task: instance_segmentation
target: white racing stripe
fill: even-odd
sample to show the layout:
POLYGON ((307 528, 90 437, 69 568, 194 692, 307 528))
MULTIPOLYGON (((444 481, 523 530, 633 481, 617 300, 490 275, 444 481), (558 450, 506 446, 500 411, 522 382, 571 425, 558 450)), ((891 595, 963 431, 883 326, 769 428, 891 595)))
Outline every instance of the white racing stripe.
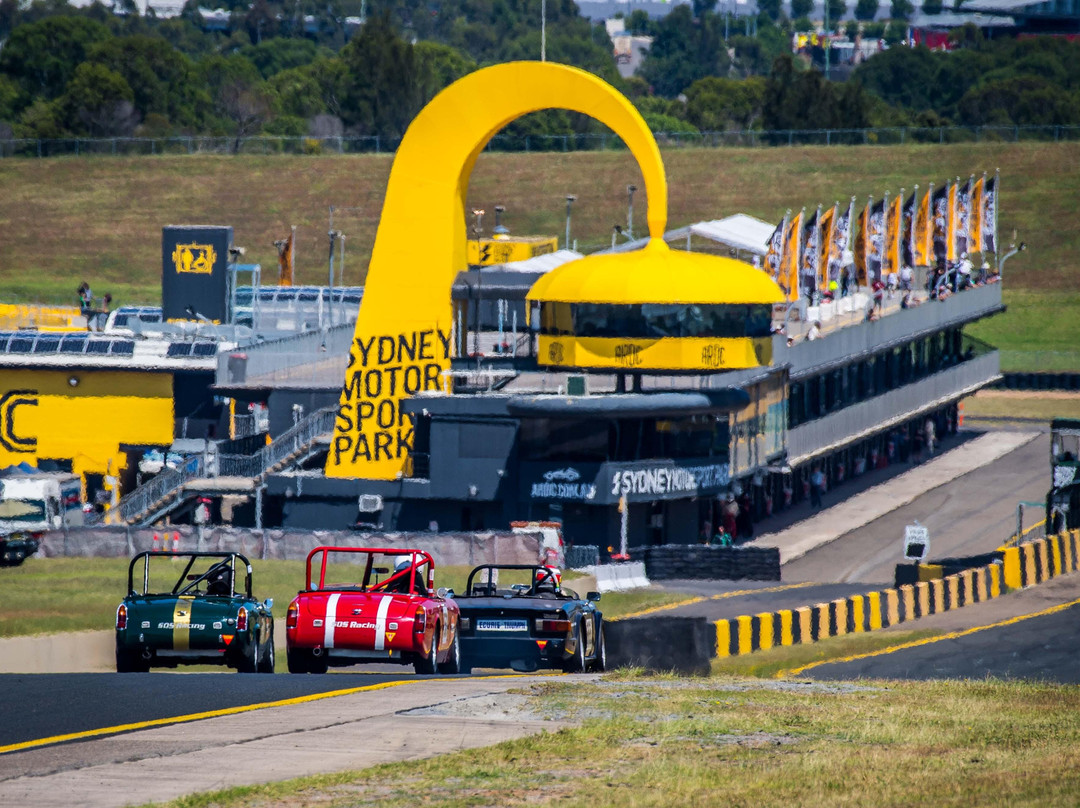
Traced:
POLYGON ((374 649, 380 651, 385 649, 386 618, 392 598, 392 596, 384 596, 380 601, 377 612, 375 623, 375 640, 374 649))
POLYGON ((336 621, 336 610, 340 594, 336 593, 330 595, 328 599, 324 624, 324 641, 323 645, 325 649, 330 649, 334 647, 334 637, 336 621))

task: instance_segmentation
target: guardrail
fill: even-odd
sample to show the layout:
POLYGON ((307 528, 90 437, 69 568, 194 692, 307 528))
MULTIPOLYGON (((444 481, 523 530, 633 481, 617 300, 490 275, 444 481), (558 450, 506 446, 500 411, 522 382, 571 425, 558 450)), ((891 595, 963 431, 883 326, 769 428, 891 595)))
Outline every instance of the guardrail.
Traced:
MULTIPOLYGON (((956 143, 1039 141, 1052 142, 1080 140, 1080 125, 888 127, 853 129, 802 129, 681 132, 654 132, 654 136, 662 148, 750 148, 819 145, 903 145, 909 143, 951 144, 956 143)), ((376 136, 335 137, 284 137, 262 136, 241 137, 179 136, 155 138, 136 137, 96 138, 13 138, 0 140, 0 158, 13 157, 41 158, 74 155, 115 155, 119 156, 205 153, 218 154, 294 154, 298 155, 394 153, 401 139, 376 136)), ((515 135, 503 133, 491 138, 485 149, 506 152, 624 150, 625 146, 619 137, 611 133, 584 133, 515 135)))

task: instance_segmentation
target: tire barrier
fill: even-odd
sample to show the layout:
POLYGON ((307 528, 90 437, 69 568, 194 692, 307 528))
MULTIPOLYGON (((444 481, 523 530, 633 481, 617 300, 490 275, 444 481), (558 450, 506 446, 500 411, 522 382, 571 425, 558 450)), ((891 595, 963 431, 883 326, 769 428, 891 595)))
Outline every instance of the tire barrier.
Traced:
POLYGON ((566 548, 565 553, 565 567, 568 569, 581 569, 594 567, 600 563, 599 545, 573 545, 566 548))
POLYGON ((622 667, 639 667, 656 672, 675 672, 688 675, 709 675, 712 658, 716 656, 716 632, 712 623, 703 617, 641 617, 614 621, 605 621, 605 627, 609 668, 622 667))
MULTIPOLYGON (((727 657, 775 647, 809 643, 830 637, 872 631, 997 597, 1011 591, 1042 583, 1056 576, 1080 569, 1080 529, 1002 549, 999 560, 939 577, 810 606, 715 621, 717 656, 727 657)), ((944 564, 918 565, 917 575, 933 575, 944 564)))
POLYGON ((780 554, 778 548, 745 546, 723 547, 700 545, 664 545, 647 548, 645 552, 645 565, 649 579, 661 580, 686 579, 780 581, 780 554))

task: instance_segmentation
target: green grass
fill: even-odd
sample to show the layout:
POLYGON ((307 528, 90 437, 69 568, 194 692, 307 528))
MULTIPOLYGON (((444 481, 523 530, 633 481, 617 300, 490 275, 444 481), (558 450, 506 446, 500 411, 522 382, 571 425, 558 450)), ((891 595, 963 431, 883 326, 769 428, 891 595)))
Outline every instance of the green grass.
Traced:
MULTIPOLYGON (((6 637, 90 630, 107 630, 113 628, 115 611, 126 592, 128 560, 113 558, 29 558, 19 567, 0 569, 0 637, 6 637)), ((260 599, 273 598, 275 618, 283 622, 287 606, 302 585, 305 567, 302 561, 252 560, 254 595, 260 599)), ((601 605, 606 616, 613 617, 686 598, 675 593, 646 590, 637 592, 604 595, 601 605)), ((466 566, 444 566, 436 570, 436 585, 463 592, 470 568, 466 566)), ((578 592, 580 576, 568 572, 565 579, 567 586, 578 592)))
MULTIPOLYGON (((328 208, 335 205, 334 227, 348 236, 344 283, 362 284, 374 239, 391 164, 389 155, 323 156, 253 156, 183 155, 136 158, 76 157, 0 160, 0 225, 4 234, 0 301, 72 303, 78 281, 88 280, 96 294, 113 293, 114 305, 160 301, 160 230, 165 224, 232 224, 237 244, 247 247, 246 260, 261 263, 268 282, 277 264, 273 242, 297 225, 297 283, 322 283, 326 277, 326 239, 328 208)), ((1076 350, 1080 303, 1073 280, 1080 269, 1080 228, 1069 226, 1080 191, 1080 143, 985 143, 944 146, 809 147, 765 149, 664 149, 669 189, 669 228, 744 211, 772 222, 805 206, 809 210, 857 195, 857 202, 951 177, 1002 170, 1000 241, 1007 246, 1014 232, 1029 248, 1011 259, 1005 269, 1007 313, 972 328, 972 333, 1008 351, 1007 370, 1025 370, 1034 353, 1058 352, 1055 364, 1080 369, 1076 350)), ((481 155, 470 181, 467 209, 506 206, 504 221, 515 234, 563 234, 565 226, 565 194, 576 193, 571 232, 583 250, 593 250, 610 243, 612 224, 626 220, 626 185, 642 185, 639 171, 627 151, 481 155)), ((637 233, 644 231, 644 191, 637 196, 637 233)))
POLYGON ((1048 423, 1054 418, 1080 418, 1080 394, 1073 397, 1039 397, 1038 394, 994 395, 994 391, 987 391, 964 400, 964 410, 965 416, 1008 419, 1017 417, 1042 419, 1048 423))
POLYGON ((727 676, 693 680, 627 675, 606 678, 602 683, 554 682, 533 688, 535 710, 552 718, 581 719, 581 724, 494 746, 421 760, 186 797, 168 804, 172 808, 282 808, 356 806, 486 806, 587 805, 593 808, 642 808, 646 806, 903 806, 1073 806, 1080 791, 1080 692, 1074 687, 1014 682, 862 682, 855 684, 767 683, 727 676))

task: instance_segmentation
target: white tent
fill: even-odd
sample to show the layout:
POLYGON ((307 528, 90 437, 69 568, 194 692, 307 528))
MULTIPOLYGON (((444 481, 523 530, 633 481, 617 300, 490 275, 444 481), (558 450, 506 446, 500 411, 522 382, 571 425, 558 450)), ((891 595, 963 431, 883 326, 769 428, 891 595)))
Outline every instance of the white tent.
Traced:
POLYGON ((767 243, 777 226, 745 214, 736 214, 726 218, 693 224, 689 228, 692 235, 703 237, 730 247, 738 251, 763 256, 766 252, 767 243))

